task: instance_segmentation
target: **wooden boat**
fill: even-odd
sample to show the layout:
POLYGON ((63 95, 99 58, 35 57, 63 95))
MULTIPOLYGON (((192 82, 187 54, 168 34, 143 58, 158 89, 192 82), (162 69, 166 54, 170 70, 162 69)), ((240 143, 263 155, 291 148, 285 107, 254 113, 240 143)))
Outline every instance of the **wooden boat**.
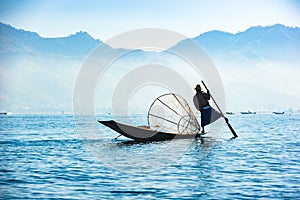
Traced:
POLYGON ((273 114, 284 114, 286 112, 273 112, 273 114))
POLYGON ((226 114, 231 115, 235 114, 232 112, 226 112, 226 114))
POLYGON ((256 112, 246 111, 248 112, 241 112, 241 114, 256 114, 256 112))
POLYGON ((199 135, 200 126, 194 114, 185 99, 182 97, 173 93, 164 94, 155 99, 149 109, 147 118, 148 120, 148 126, 133 126, 117 122, 112 120, 106 121, 97 121, 100 123, 108 127, 126 137, 138 141, 146 142, 149 141, 158 141, 174 139, 193 138, 199 135))
POLYGON ((137 127, 117 122, 113 120, 105 121, 101 121, 99 120, 98 122, 108 127, 124 136, 132 139, 136 141, 146 142, 149 141, 161 141, 175 139, 179 139, 194 138, 199 136, 198 134, 192 133, 181 133, 183 134, 175 133, 169 133, 152 130, 149 127, 145 126, 139 126, 137 127))

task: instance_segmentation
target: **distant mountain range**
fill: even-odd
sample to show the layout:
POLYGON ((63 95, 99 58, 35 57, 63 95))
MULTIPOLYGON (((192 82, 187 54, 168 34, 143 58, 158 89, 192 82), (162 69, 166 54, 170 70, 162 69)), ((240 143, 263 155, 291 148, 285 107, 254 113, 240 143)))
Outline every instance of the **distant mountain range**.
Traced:
MULTIPOLYGON (((300 89, 297 75, 300 71, 300 29, 277 24, 272 26, 263 27, 259 26, 249 28, 245 31, 234 34, 215 30, 201 34, 193 39, 206 51, 216 65, 224 82, 226 91, 230 101, 229 109, 240 109, 244 110, 260 108, 254 105, 266 105, 270 102, 279 108, 292 107, 297 106, 300 99, 300 89), (247 91, 247 85, 252 88, 247 95, 240 95, 240 91, 247 91), (279 96, 283 96, 277 101, 273 101, 279 96), (259 98, 249 98, 254 95, 259 98), (288 105, 286 105, 286 99, 288 99, 288 105), (268 96, 264 96, 267 92, 268 96)), ((103 42, 99 39, 95 39, 85 32, 79 32, 66 37, 54 38, 41 38, 37 33, 18 29, 6 24, 0 23, 0 111, 27 112, 44 112, 66 110, 72 111, 72 93, 77 74, 85 59, 93 49, 103 42)), ((185 41, 181 41, 172 48, 180 48, 184 45, 185 41)))
POLYGON ((211 31, 200 35, 193 39, 196 41, 206 49, 208 53, 215 57, 216 56, 223 58, 231 59, 235 59, 237 53, 238 54, 242 55, 246 58, 251 59, 261 59, 262 56, 264 59, 289 60, 299 60, 300 44, 300 28, 294 28, 285 26, 280 24, 276 24, 276 25, 264 27, 258 26, 256 27, 252 27, 245 31, 234 34, 218 31, 211 31))
POLYGON ((94 48, 102 42, 97 39, 92 38, 87 32, 79 32, 74 34, 67 37, 55 38, 46 38, 40 37, 37 33, 14 28, 12 26, 0 23, 0 54, 15 53, 35 53, 48 54, 70 56, 86 56, 94 48))
MULTIPOLYGON (((290 60, 299 59, 300 45, 300 28, 287 27, 277 23, 276 25, 264 27, 258 26, 249 28, 245 31, 234 34, 215 30, 201 34, 193 39, 198 43, 206 50, 208 54, 214 57, 229 58, 235 59, 234 57, 237 53, 249 59, 256 59, 262 56, 265 58, 290 60)), ((46 38, 40 37, 37 33, 14 28, 12 26, 0 23, 0 53, 14 53, 18 52, 27 53, 37 53, 63 55, 70 56, 85 56, 91 52, 94 48, 102 42, 101 40, 92 38, 87 32, 78 32, 67 37, 53 38, 46 38)))

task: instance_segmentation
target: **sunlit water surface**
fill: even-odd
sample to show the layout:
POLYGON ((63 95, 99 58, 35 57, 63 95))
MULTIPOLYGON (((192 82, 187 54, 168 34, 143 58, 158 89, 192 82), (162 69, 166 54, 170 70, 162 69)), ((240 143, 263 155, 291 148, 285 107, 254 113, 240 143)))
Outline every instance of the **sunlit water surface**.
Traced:
MULTIPOLYGON (((98 128, 95 132, 96 138, 89 142, 81 140, 81 135, 77 133, 73 116, 63 115, 13 115, 0 117, 0 198, 22 199, 45 198, 96 199, 118 199, 122 198, 139 199, 161 198, 166 199, 243 199, 247 198, 254 199, 260 198, 267 199, 300 199, 300 115, 294 114, 287 114, 281 115, 267 114, 245 115, 238 114, 229 116, 231 124, 239 135, 237 139, 231 139, 231 134, 225 124, 222 129, 222 133, 214 137, 208 133, 204 138, 171 142, 131 143, 126 139, 114 140, 118 134, 98 124, 96 120, 92 126, 98 128), (132 166, 126 156, 118 157, 120 150, 124 154, 135 156, 145 155, 149 152, 149 163, 153 163, 153 170, 137 170, 133 168, 137 163, 136 158, 132 166), (167 147, 172 143, 173 151, 163 151, 170 158, 176 158, 166 165, 157 167, 160 161, 155 152, 163 147, 167 147), (95 147, 91 153, 88 142, 99 147, 101 157, 96 156, 95 147), (185 150, 182 155, 174 155, 174 148, 185 150), (110 157, 109 164, 105 157, 110 157), (124 166, 128 167, 128 171, 124 170, 124 166), (123 167, 118 169, 118 165, 123 167)), ((136 123, 144 124, 146 116, 135 116, 136 123)), ((91 131, 88 124, 78 124, 84 128, 91 131)), ((108 119, 111 116, 97 116, 103 120, 108 119)), ((146 166, 145 159, 140 163, 141 167, 146 166)), ((165 160, 161 159, 161 164, 165 160)))

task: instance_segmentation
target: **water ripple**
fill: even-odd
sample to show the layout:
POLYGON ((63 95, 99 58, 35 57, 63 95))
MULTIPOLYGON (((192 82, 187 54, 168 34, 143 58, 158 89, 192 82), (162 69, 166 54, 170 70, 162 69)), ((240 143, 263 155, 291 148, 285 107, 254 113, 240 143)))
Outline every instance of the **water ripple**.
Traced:
MULTIPOLYGON (((149 173, 140 171, 134 174, 127 174, 106 166, 94 160, 88 152, 76 133, 73 116, 25 116, 27 115, 1 117, 0 144, 0 199, 32 199, 37 198, 56 199, 60 198, 73 199, 118 199, 122 198, 139 199, 254 199, 300 199, 299 189, 300 185, 300 116, 295 114, 282 116, 264 115, 243 116, 239 115, 231 116, 230 120, 239 135, 238 139, 230 140, 231 134, 225 126, 221 138, 215 138, 208 135, 202 140, 195 138, 187 152, 174 163, 149 173)), ((107 131, 105 140, 89 141, 94 145, 106 145, 112 155, 120 148, 125 151, 133 152, 137 155, 153 151, 165 144, 157 142, 144 144, 128 142, 117 142, 112 140, 117 134, 106 129, 102 129, 107 131)), ((184 148, 185 142, 178 142, 176 148, 184 148)))

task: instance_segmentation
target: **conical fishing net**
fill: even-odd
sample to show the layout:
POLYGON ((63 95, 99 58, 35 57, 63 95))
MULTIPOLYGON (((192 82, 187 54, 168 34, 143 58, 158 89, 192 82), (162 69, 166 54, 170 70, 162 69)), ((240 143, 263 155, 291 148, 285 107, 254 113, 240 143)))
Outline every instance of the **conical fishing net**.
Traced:
POLYGON ((185 99, 178 95, 172 93, 166 94, 159 97, 153 102, 149 110, 148 115, 148 123, 151 129, 153 130, 172 133, 189 134, 195 134, 199 132, 200 127, 198 122, 195 116, 185 99))

